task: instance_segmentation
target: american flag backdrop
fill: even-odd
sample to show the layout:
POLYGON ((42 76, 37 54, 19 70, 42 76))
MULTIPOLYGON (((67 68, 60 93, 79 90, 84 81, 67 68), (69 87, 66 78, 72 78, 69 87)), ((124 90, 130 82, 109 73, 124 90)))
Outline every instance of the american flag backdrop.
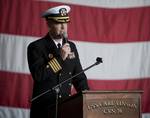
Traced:
POLYGON ((70 14, 71 20, 69 24, 69 39, 73 41, 77 46, 83 68, 85 68, 94 63, 97 56, 104 58, 103 59, 103 63, 87 71, 86 73, 91 90, 143 90, 142 99, 142 118, 150 118, 150 0, 69 0, 0 0, 0 118, 29 118, 30 106, 29 100, 31 99, 33 81, 28 68, 27 57, 27 47, 29 43, 38 39, 46 34, 48 30, 45 21, 41 17, 41 13, 50 7, 58 5, 66 4, 71 6, 71 10, 70 14))

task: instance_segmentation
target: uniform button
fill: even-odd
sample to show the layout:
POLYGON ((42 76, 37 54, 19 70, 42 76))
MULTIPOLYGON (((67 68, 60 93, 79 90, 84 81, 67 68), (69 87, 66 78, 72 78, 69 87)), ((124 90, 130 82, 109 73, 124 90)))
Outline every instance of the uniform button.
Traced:
POLYGON ((72 86, 72 84, 70 83, 67 85, 72 86))
POLYGON ((70 96, 71 96, 71 94, 67 95, 70 96))
POLYGON ((59 76, 63 75, 61 74, 60 72, 59 76))
POLYGON ((70 75, 73 73, 69 72, 69 76, 70 75))
POLYGON ((51 60, 53 58, 53 54, 49 54, 48 56, 51 60))
POLYGON ((59 95, 59 99, 60 98, 63 96, 59 95))
POLYGON ((49 65, 46 65, 46 68, 49 68, 49 65))

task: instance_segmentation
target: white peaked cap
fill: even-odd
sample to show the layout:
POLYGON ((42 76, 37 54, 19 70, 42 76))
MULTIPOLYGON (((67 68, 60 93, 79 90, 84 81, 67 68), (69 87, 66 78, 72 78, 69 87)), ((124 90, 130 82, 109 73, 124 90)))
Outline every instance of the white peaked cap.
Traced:
POLYGON ((56 21, 57 22, 69 22, 70 20, 69 16, 68 15, 69 11, 70 13, 71 8, 69 6, 65 5, 61 5, 59 6, 58 6, 50 8, 44 12, 43 11, 42 17, 46 18, 46 20, 47 20, 51 19, 56 21))

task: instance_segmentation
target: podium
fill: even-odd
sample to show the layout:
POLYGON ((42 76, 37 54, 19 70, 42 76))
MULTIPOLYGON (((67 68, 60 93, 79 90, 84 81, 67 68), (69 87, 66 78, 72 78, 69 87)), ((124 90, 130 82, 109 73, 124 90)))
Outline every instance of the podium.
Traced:
POLYGON ((142 91, 84 91, 71 97, 63 102, 59 104, 58 117, 61 118, 141 118, 141 95, 142 91))

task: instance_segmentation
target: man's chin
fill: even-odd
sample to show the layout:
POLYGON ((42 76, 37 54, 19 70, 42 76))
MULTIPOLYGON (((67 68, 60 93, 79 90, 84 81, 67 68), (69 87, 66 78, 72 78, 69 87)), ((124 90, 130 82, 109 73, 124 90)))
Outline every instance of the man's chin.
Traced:
POLYGON ((61 34, 59 34, 54 37, 57 39, 63 38, 63 35, 61 34))
POLYGON ((59 39, 63 38, 63 34, 58 34, 54 33, 50 35, 55 39, 59 39))

